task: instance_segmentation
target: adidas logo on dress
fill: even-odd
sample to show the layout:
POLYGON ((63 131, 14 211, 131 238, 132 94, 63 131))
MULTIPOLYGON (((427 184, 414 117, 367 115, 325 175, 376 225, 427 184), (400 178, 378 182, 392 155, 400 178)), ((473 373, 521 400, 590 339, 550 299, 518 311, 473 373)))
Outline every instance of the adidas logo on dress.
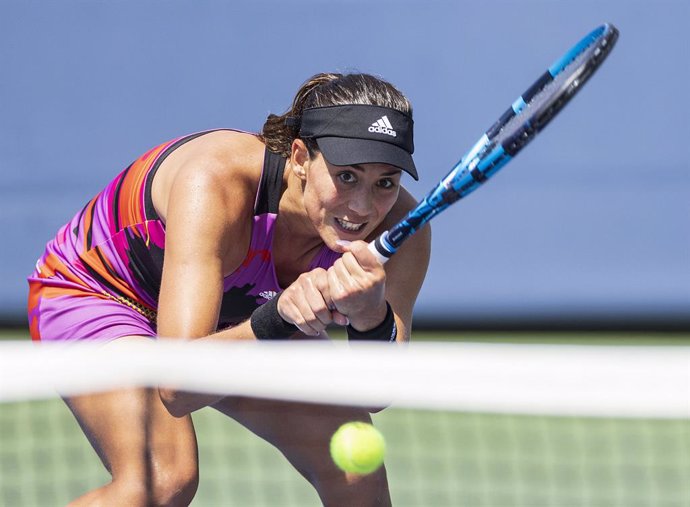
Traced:
POLYGON ((393 128, 388 118, 384 114, 384 116, 372 124, 368 129, 369 132, 373 132, 380 133, 396 137, 397 135, 396 131, 393 128))

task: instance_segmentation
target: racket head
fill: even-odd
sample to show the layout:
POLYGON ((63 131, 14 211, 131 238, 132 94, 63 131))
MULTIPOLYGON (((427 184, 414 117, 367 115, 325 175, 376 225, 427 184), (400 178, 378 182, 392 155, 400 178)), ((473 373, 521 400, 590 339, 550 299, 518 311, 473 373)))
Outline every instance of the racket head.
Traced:
POLYGON ((518 98, 497 123, 488 130, 486 135, 489 141, 488 146, 501 146, 508 155, 513 157, 532 139, 549 124, 552 119, 570 102, 601 65, 614 47, 619 35, 617 28, 609 22, 598 27, 584 37, 560 58, 554 62, 540 78, 518 98))
POLYGON ((550 66, 498 119, 451 170, 406 217, 371 243, 370 248, 382 262, 391 257, 404 241, 435 216, 452 204, 475 190, 518 154, 570 101, 598 69, 612 50, 620 34, 613 24, 605 23, 589 33, 550 66))
POLYGON ((613 24, 605 23, 586 35, 558 59, 510 106, 448 174, 431 194, 432 204, 441 203, 446 207, 469 194, 484 183, 517 154, 568 104, 602 64, 615 45, 619 32, 613 24))

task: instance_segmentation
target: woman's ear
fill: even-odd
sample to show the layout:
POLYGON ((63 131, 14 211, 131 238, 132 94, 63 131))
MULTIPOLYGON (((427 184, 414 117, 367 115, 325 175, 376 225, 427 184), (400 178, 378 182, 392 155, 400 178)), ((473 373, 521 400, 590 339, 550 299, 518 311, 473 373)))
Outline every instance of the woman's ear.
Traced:
POLYGON ((309 152, 303 140, 299 139, 295 139, 292 143, 290 160, 293 173, 298 177, 303 180, 306 178, 306 169, 310 161, 309 152))

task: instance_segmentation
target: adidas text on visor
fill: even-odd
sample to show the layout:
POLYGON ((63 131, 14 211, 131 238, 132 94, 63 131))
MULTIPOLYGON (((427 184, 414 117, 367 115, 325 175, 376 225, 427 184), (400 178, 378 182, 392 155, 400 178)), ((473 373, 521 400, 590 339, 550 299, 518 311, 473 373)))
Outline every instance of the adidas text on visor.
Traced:
POLYGON ((413 136, 413 121, 411 117, 397 110, 380 106, 354 104, 311 108, 303 110, 299 137, 314 139, 326 160, 333 165, 342 166, 371 163, 389 164, 407 172, 417 181, 417 171, 411 155, 414 151, 413 136))

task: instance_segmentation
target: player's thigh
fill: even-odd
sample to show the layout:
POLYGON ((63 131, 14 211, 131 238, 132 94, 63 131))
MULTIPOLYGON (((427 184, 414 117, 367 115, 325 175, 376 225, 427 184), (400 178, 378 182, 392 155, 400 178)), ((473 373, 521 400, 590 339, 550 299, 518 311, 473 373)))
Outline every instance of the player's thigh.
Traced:
MULTIPOLYGON (((170 470, 189 475, 195 475, 197 467, 197 446, 191 417, 176 418, 169 414, 159 398, 157 391, 140 388, 126 388, 112 391, 68 397, 65 401, 75 416, 79 424, 106 467, 116 479, 119 475, 143 477, 149 466, 153 464, 153 470, 170 470), (151 463, 147 463, 146 456, 151 458, 151 463)), ((103 346, 103 351, 107 354, 108 350, 134 341, 151 340, 144 337, 125 337, 113 341, 103 346)))
MULTIPOLYGON (((349 407, 259 399, 244 397, 228 397, 217 403, 214 408, 233 418, 253 432, 279 449, 293 465, 311 482, 318 488, 319 483, 344 484, 350 482, 350 478, 336 468, 330 456, 329 444, 332 435, 343 423, 351 421, 371 422, 371 418, 367 410, 357 407, 349 407)), ((370 480, 378 482, 387 489, 385 470, 381 469, 380 474, 373 474, 370 480)))

